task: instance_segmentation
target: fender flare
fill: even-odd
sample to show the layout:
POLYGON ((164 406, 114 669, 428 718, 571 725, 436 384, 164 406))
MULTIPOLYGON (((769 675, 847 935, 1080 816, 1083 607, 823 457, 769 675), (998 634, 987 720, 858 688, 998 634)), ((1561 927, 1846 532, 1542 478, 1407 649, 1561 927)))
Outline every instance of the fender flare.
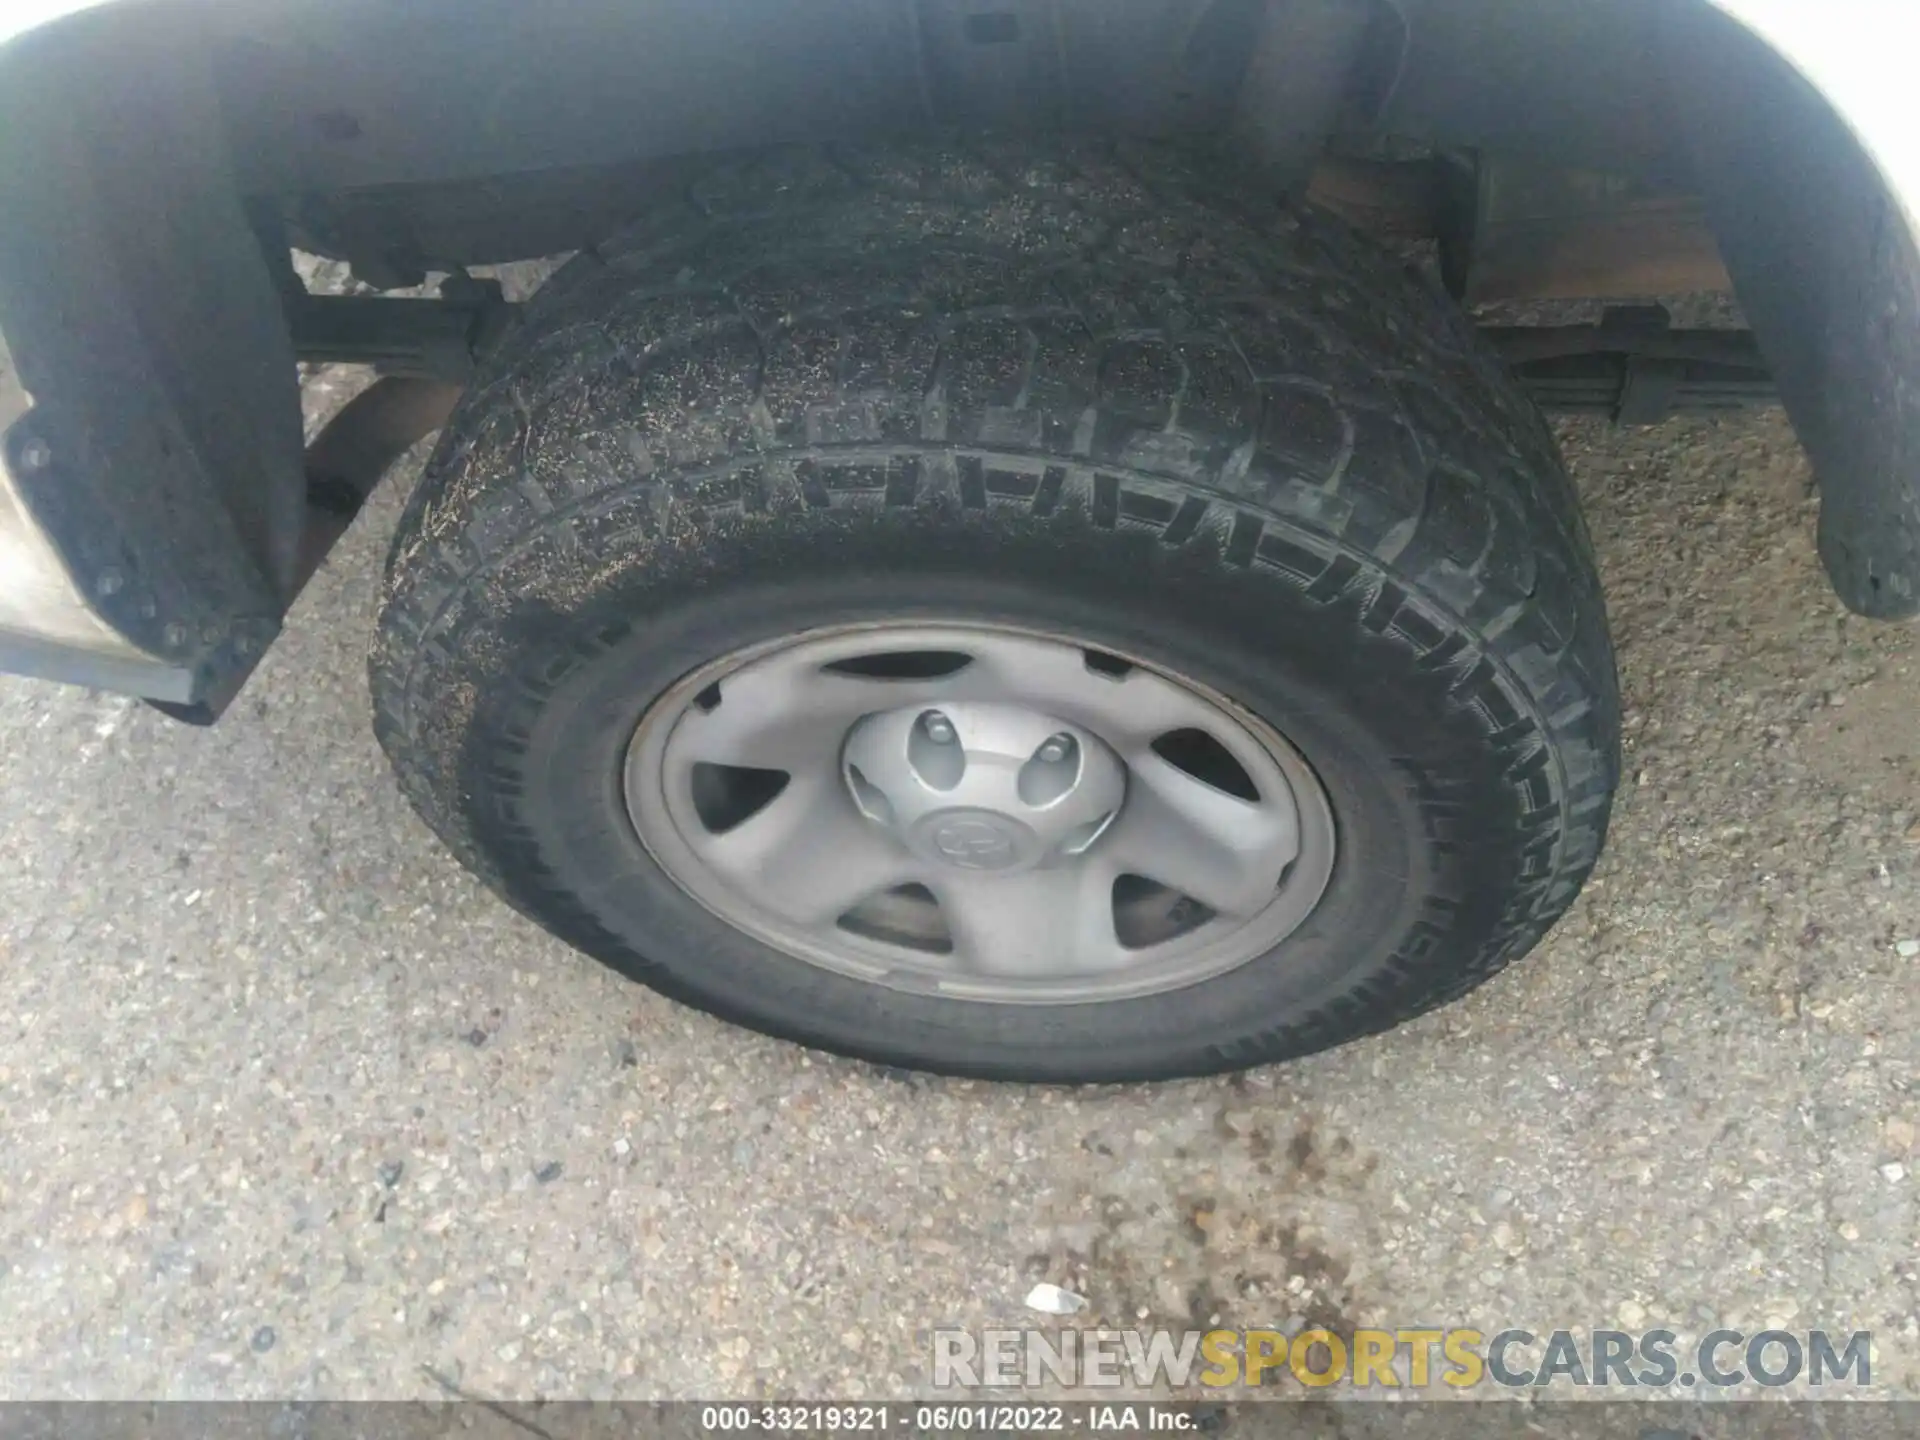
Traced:
POLYGON ((1920 131, 1908 76, 1898 66, 1908 47, 1883 42, 1888 7, 1865 0, 1830 0, 1813 7, 1792 0, 1715 0, 1720 9, 1674 5, 1668 19, 1671 88, 1729 273, 1820 484, 1819 554, 1842 601, 1857 613, 1890 620, 1920 616, 1920 254, 1914 217, 1920 213, 1920 131))

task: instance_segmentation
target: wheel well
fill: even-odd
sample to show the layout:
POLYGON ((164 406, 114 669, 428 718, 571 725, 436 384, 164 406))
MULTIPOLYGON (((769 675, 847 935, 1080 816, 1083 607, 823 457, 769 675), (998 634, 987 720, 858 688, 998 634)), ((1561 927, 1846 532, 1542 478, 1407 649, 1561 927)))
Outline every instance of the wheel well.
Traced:
POLYGON ((1055 128, 1154 136, 1224 137, 1258 155, 1288 185, 1326 148, 1397 158, 1464 152, 1683 183, 1689 164, 1667 101, 1659 0, 1544 5, 1535 0, 829 0, 690 0, 637 7, 624 0, 585 0, 561 10, 490 0, 421 0, 405 5, 350 3, 296 6, 269 33, 251 26, 216 45, 216 70, 243 187, 279 198, 298 233, 330 250, 401 270, 512 259, 585 245, 680 179, 676 159, 787 141, 875 139, 949 127, 1014 131, 1055 128))
MULTIPOLYGON (((1551 221, 1560 242, 1579 229, 1611 229, 1620 268, 1657 275, 1663 250, 1712 280, 1700 257, 1714 246, 1697 209, 1703 151, 1697 98, 1707 84, 1738 90, 1739 114, 1795 83, 1763 45, 1702 0, 816 0, 802 7, 787 0, 587 0, 557 8, 500 0, 300 0, 185 11, 162 1, 99 5, 0 48, 0 87, 57 94, 63 123, 88 135, 100 168, 140 144, 128 91, 170 108, 208 110, 226 141, 219 160, 250 207, 303 244, 350 259, 377 285, 432 269, 529 258, 587 246, 683 182, 690 156, 790 141, 868 140, 948 128, 1091 130, 1238 145, 1281 187, 1303 189, 1328 155, 1345 166, 1326 189, 1362 220, 1456 240, 1486 197, 1406 172, 1499 171, 1506 220, 1551 221), (1649 224, 1645 197, 1666 208, 1649 224)), ((1778 162, 1800 173, 1843 165, 1847 155, 1809 152, 1811 136, 1778 162)), ((1527 280, 1566 293, 1617 293, 1588 273, 1527 280)), ((31 128, 8 137, 23 169, 35 150, 31 128)), ((1829 149, 1854 146, 1842 125, 1815 127, 1829 149)))
POLYGON ((792 139, 867 140, 937 128, 1095 130, 1190 138, 1243 151, 1250 184, 1328 195, 1328 158, 1349 214, 1395 237, 1438 241, 1455 285, 1471 293, 1502 233, 1526 258, 1606 236, 1597 258, 1507 285, 1521 297, 1726 284, 1723 257, 1827 490, 1821 548, 1847 602, 1877 615, 1920 611, 1920 411, 1902 405, 1900 386, 1920 371, 1920 270, 1907 217, 1858 141, 1823 98, 1760 40, 1701 0, 951 0, 584 0, 558 7, 499 0, 256 0, 210 8, 160 1, 98 4, 0 46, 0 327, 37 408, 23 423, 60 461, 20 481, 21 498, 107 624, 185 677, 168 691, 228 695, 265 648, 297 584, 309 518, 287 314, 289 239, 346 257, 378 287, 441 269, 586 247, 683 181, 689 156, 792 139), (1488 185, 1503 166, 1525 175, 1613 177, 1542 216, 1488 201, 1540 189, 1488 185))
MULTIPOLYGON (((939 128, 1092 130, 1237 142, 1265 161, 1277 182, 1294 186, 1322 153, 1401 164, 1446 155, 1554 171, 1598 172, 1675 193, 1699 190, 1698 95, 1707 81, 1761 104, 1792 81, 1764 47, 1705 0, 821 0, 802 6, 786 0, 583 0, 559 9, 504 0, 303 0, 198 8, 104 3, 0 48, 0 87, 60 94, 62 116, 105 157, 138 145, 124 93, 175 92, 166 104, 216 109, 234 186, 311 241, 381 266, 462 265, 523 258, 584 246, 680 177, 685 157, 794 140, 865 140, 939 128)), ((1790 161, 1797 170, 1841 162, 1801 146, 1790 161)), ((8 149, 30 154, 33 134, 12 133, 8 149)))

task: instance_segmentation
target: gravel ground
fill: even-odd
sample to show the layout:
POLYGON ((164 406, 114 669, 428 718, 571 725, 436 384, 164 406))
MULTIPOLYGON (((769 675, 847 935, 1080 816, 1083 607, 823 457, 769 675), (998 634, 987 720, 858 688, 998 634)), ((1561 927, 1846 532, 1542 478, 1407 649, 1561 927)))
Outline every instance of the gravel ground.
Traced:
POLYGON ((436 1396, 435 1379, 494 1396, 889 1395, 925 1391, 930 1327, 1021 1324, 1027 1287, 1046 1278, 1089 1296, 1088 1321, 1575 1326, 1873 1328, 1877 1384, 1920 1389, 1915 1270, 1917 960, 1899 952, 1920 935, 1920 686, 1911 631, 1846 618, 1817 573, 1806 469, 1784 421, 1772 414, 1631 433, 1566 429, 1608 578, 1627 694, 1628 777, 1609 855, 1586 898, 1536 955, 1463 1003, 1391 1035, 1286 1068, 1215 1081, 1081 1093, 901 1078, 734 1031, 631 987, 548 939, 466 878, 401 803, 367 728, 363 666, 379 564, 407 477, 392 486, 310 591, 263 670, 217 730, 196 733, 121 699, 0 679, 0 1396, 436 1396))

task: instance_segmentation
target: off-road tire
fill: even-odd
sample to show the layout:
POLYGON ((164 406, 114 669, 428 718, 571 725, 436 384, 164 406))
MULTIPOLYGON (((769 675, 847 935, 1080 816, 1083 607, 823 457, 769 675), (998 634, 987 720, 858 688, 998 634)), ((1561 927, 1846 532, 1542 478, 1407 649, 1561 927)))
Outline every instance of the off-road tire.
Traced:
POLYGON ((1437 291, 1332 220, 1248 202, 1201 165, 1155 148, 1012 142, 874 150, 788 149, 717 163, 676 202, 562 268, 479 376, 444 433, 398 531, 371 666, 377 732, 409 797, 454 853, 517 907, 578 947, 668 995, 755 1028, 881 1062, 1003 1078, 1103 1080, 1197 1073, 1293 1057, 1392 1026, 1474 987, 1533 946, 1575 897, 1601 849, 1618 768, 1617 686, 1591 548, 1551 434, 1461 314, 1437 291), (718 921, 665 878, 635 838, 620 799, 619 755, 648 701, 718 654, 790 630, 879 615, 1022 620, 1158 660, 1232 697, 1283 732, 1320 775, 1339 827, 1339 863, 1315 916, 1271 954, 1203 984, 1153 998, 1067 1007, 984 1004, 885 990, 779 955, 718 921))

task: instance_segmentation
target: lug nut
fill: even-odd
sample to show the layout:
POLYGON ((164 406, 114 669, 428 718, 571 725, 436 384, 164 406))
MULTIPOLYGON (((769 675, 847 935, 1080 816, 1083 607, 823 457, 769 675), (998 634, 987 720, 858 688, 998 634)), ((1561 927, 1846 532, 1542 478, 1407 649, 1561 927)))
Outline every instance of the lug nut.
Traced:
POLYGON ((928 712, 922 719, 922 727, 928 738, 937 744, 945 745, 953 743, 957 736, 952 722, 940 712, 928 712))
POLYGON ((1073 746, 1071 737, 1064 735, 1056 735, 1044 743, 1037 752, 1036 758, 1045 763, 1053 764, 1066 760, 1073 746))

